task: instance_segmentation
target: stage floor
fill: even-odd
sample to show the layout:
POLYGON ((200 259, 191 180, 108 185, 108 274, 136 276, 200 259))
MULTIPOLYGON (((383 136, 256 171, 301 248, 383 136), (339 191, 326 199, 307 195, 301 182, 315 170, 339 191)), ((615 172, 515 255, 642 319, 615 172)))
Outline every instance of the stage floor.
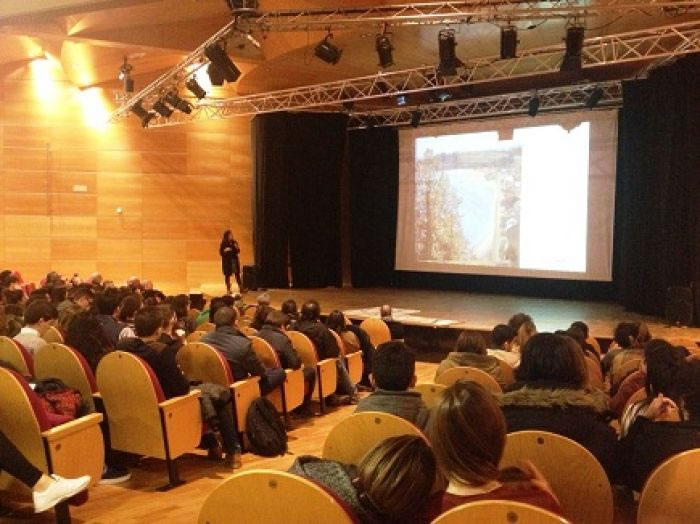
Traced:
MULTIPOLYGON (((268 289, 274 307, 278 307, 285 299, 294 298, 300 306, 302 302, 312 298, 318 300, 324 313, 335 309, 348 310, 375 307, 387 303, 396 308, 420 310, 416 315, 458 321, 447 329, 465 329, 489 332, 497 323, 505 323, 513 313, 523 312, 532 316, 539 331, 552 331, 558 329, 566 329, 574 320, 582 320, 588 324, 592 335, 597 338, 610 339, 616 324, 621 321, 643 321, 648 324, 653 336, 666 337, 688 337, 700 342, 700 328, 668 327, 661 318, 626 312, 619 304, 594 302, 458 292, 377 288, 358 289, 348 288, 326 288, 322 289, 268 289)), ((254 303, 257 296, 262 291, 249 291, 244 297, 247 303, 254 303)))

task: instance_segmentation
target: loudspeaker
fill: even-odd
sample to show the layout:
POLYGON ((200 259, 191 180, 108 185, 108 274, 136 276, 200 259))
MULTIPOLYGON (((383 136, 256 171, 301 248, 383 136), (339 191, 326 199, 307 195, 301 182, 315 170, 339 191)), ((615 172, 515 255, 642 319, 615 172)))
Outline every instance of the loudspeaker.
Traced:
POLYGON ((242 279, 243 287, 249 290, 258 290, 257 275, 257 270, 256 266, 252 265, 244 265, 242 269, 242 279))
POLYGON ((667 290, 665 313, 666 321, 669 325, 679 325, 690 326, 693 322, 694 305, 693 302, 693 294, 691 288, 680 286, 670 286, 667 290))

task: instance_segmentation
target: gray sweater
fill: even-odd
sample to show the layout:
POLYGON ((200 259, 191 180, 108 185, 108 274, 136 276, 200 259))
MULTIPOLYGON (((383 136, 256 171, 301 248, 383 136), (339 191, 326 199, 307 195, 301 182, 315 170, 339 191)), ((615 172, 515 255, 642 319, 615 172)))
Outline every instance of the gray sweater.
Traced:
POLYGON ((398 416, 407 420, 422 429, 426 427, 429 416, 429 411, 422 399, 420 393, 412 391, 393 391, 378 389, 373 393, 359 401, 355 412, 374 411, 384 412, 398 416))

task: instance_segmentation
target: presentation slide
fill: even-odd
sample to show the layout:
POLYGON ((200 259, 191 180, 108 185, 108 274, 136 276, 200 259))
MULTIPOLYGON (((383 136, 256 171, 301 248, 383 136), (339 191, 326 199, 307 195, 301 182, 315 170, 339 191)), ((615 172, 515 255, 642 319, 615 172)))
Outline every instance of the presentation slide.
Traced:
POLYGON ((607 281, 612 280, 612 245, 617 137, 617 110, 606 110, 511 118, 406 129, 400 130, 400 169, 396 269, 403 270, 607 281))

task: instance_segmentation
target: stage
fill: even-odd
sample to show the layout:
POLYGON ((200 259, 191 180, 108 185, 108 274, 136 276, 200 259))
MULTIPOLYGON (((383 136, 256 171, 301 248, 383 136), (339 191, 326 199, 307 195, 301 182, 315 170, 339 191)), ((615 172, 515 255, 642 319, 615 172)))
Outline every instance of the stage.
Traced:
MULTIPOLYGON (((448 351, 461 330, 478 331, 487 334, 497 323, 505 323, 512 314, 522 311, 532 316, 539 331, 552 331, 558 329, 566 329, 574 320, 582 320, 589 325, 591 335, 599 339, 606 348, 616 324, 623 320, 645 322, 649 325, 653 337, 683 337, 700 341, 700 328, 668 327, 661 318, 625 312, 622 306, 612 303, 593 302, 457 292, 379 288, 326 288, 321 289, 268 289, 274 307, 278 308, 283 301, 289 298, 294 298, 299 306, 305 301, 312 298, 318 300, 324 314, 336 309, 345 311, 376 307, 386 303, 396 308, 420 311, 410 315, 453 321, 449 326, 440 326, 403 322, 408 327, 407 336, 421 353, 432 352, 443 354, 448 351)), ((249 291, 244 298, 247 303, 255 303, 256 297, 263 291, 249 291)), ((360 321, 360 317, 350 315, 353 320, 360 321)))

